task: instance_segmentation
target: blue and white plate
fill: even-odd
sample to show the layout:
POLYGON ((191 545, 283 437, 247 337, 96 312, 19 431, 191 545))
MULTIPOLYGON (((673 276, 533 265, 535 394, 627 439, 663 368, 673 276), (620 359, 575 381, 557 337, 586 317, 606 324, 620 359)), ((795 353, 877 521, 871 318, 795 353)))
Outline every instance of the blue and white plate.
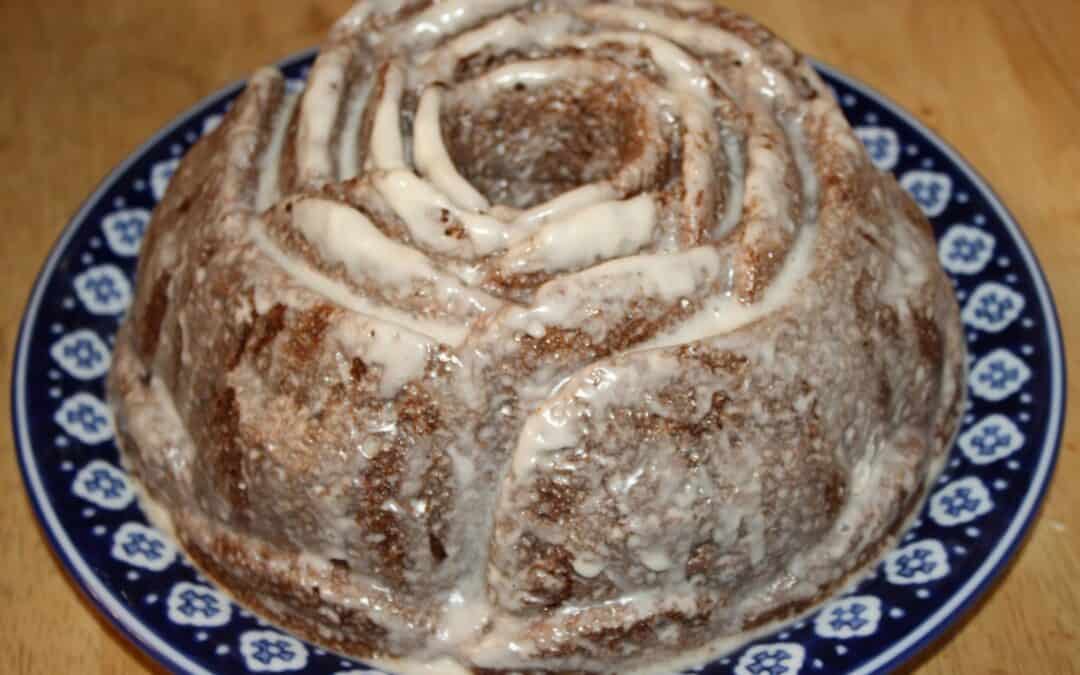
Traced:
MULTIPOLYGON (((804 619, 786 626, 693 673, 767 675, 888 671, 923 648, 968 608, 1005 568, 1035 516, 1054 467, 1062 427, 1065 369, 1059 328, 1048 286, 1017 224, 980 177, 950 148, 898 107, 862 85, 824 66, 822 71, 879 168, 893 171, 932 220, 938 237, 941 262, 954 281, 970 349, 969 404, 946 467, 919 518, 868 579, 804 619)), ((167 127, 113 172, 72 220, 49 255, 29 300, 18 339, 12 388, 14 430, 26 486, 44 530, 67 570, 104 614, 137 645, 176 672, 370 673, 362 664, 325 651, 266 625, 213 588, 168 540, 148 525, 119 462, 103 388, 115 331, 129 303, 139 244, 154 206, 185 151, 218 122, 240 87, 234 86, 204 102, 167 127)), ((307 52, 284 63, 285 73, 299 86, 314 56, 307 52)))

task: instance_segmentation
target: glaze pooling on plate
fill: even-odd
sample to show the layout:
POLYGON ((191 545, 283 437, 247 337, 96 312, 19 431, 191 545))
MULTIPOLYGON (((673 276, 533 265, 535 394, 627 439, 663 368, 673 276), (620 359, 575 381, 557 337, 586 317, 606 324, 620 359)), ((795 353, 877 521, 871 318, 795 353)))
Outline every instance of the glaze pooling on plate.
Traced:
MULTIPOLYGON (((929 133, 855 84, 827 71, 825 75, 864 142, 869 136, 862 129, 886 130, 869 149, 877 162, 896 156, 895 173, 932 171, 949 177, 948 200, 940 187, 919 189, 924 209, 942 209, 935 221, 943 263, 956 282, 958 300, 964 309, 985 283, 1000 284, 1025 299, 1020 311, 991 309, 966 324, 973 364, 1004 349, 981 388, 994 396, 1024 382, 1000 399, 972 396, 960 435, 927 510, 871 579, 804 620, 784 627, 695 672, 716 673, 877 672, 908 657, 962 611, 999 572, 1029 525, 1053 467, 1064 406, 1061 343, 1049 294, 1031 254, 1014 223, 986 187, 929 133), (987 511, 982 490, 958 490, 974 485, 978 480, 994 505, 987 511), (1006 352, 1031 371, 1025 380, 1021 374, 1006 352), (978 324, 994 320, 995 331, 978 324)), ((335 673, 365 668, 262 625, 244 610, 230 605, 228 622, 201 627, 175 618, 189 585, 209 587, 179 555, 160 572, 112 556, 118 538, 132 550, 123 554, 144 562, 168 558, 168 551, 151 535, 124 525, 147 522, 133 502, 115 511, 98 503, 123 504, 126 479, 100 465, 117 468, 117 453, 111 441, 91 442, 111 430, 111 421, 92 404, 104 398, 101 378, 82 379, 106 353, 89 338, 67 350, 52 347, 79 331, 90 331, 109 349, 118 322, 114 315, 96 313, 84 304, 75 284, 77 276, 102 265, 113 265, 131 279, 134 261, 122 248, 114 250, 104 229, 107 216, 129 209, 151 209, 178 157, 223 111, 235 89, 212 100, 155 139, 113 175, 74 219, 47 263, 29 304, 17 351, 13 393, 15 429, 28 490, 48 535, 71 573, 123 632, 166 664, 185 672, 284 672, 335 673)), ((196 591, 187 610, 213 623, 221 606, 198 600, 196 591)), ((286 65, 289 78, 302 78, 310 55, 286 65)), ((102 296, 124 295, 123 286, 105 283, 102 296)))

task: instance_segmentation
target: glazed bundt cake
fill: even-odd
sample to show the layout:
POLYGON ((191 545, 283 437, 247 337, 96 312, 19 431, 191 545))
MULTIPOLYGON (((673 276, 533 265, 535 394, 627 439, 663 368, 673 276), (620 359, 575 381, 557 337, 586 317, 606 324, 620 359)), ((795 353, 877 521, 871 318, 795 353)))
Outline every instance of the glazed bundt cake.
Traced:
POLYGON ((135 302, 118 338, 109 388, 126 462, 193 559, 237 598, 302 635, 352 655, 454 660, 475 671, 610 672, 651 663, 798 611, 823 598, 876 558, 913 510, 952 436, 963 397, 963 349, 957 309, 925 217, 890 177, 875 170, 822 81, 802 57, 754 21, 703 0, 368 0, 357 3, 336 26, 300 93, 273 70, 259 71, 218 128, 188 153, 154 215, 141 253, 135 302))

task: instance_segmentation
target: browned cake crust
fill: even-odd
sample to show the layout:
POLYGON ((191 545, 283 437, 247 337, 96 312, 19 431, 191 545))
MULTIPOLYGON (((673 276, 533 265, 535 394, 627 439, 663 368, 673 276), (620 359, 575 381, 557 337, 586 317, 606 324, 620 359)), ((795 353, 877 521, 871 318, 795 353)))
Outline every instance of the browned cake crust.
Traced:
POLYGON ((963 349, 957 308, 924 216, 891 177, 875 170, 823 84, 802 57, 752 20, 699 0, 670 2, 375 0, 359 2, 337 26, 298 96, 274 70, 260 71, 218 128, 188 153, 155 213, 141 254, 135 303, 118 337, 109 387, 126 461, 195 561, 241 601, 305 637, 356 656, 448 657, 480 672, 614 672, 651 663, 810 607, 876 557, 922 498, 928 478, 954 431, 962 401, 963 349))

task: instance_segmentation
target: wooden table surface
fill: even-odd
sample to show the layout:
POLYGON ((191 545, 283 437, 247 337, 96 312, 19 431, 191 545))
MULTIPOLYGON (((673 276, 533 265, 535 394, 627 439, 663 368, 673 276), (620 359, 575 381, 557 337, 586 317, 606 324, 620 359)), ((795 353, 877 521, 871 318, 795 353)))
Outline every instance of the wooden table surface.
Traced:
MULTIPOLYGON (((158 128, 202 98, 259 66, 316 43, 349 0, 226 2, 218 0, 9 0, 0 3, 0 72, 5 78, 0 106, 0 166, 7 167, 0 188, 4 233, 0 249, 0 350, 10 365, 20 316, 34 276, 64 224, 104 176, 158 128)), ((1019 219, 1048 275, 1061 313, 1071 373, 1080 373, 1080 284, 1072 276, 1080 271, 1080 35, 1080 2, 1047 0, 1036 3, 978 0, 868 2, 861 0, 766 2, 742 0, 728 4, 755 14, 797 46, 886 92, 955 146, 988 179, 1019 219)), ((909 668, 921 674, 986 673, 1080 673, 1080 520, 1080 490, 1069 482, 1080 479, 1080 395, 1074 381, 1069 386, 1069 412, 1057 475, 1039 520, 1015 564, 975 612, 909 668)), ((63 575, 33 517, 19 475, 10 433, 0 433, 0 673, 139 673, 157 668, 104 624, 63 575)), ((10 411, 8 385, 0 386, 0 410, 10 411)))

